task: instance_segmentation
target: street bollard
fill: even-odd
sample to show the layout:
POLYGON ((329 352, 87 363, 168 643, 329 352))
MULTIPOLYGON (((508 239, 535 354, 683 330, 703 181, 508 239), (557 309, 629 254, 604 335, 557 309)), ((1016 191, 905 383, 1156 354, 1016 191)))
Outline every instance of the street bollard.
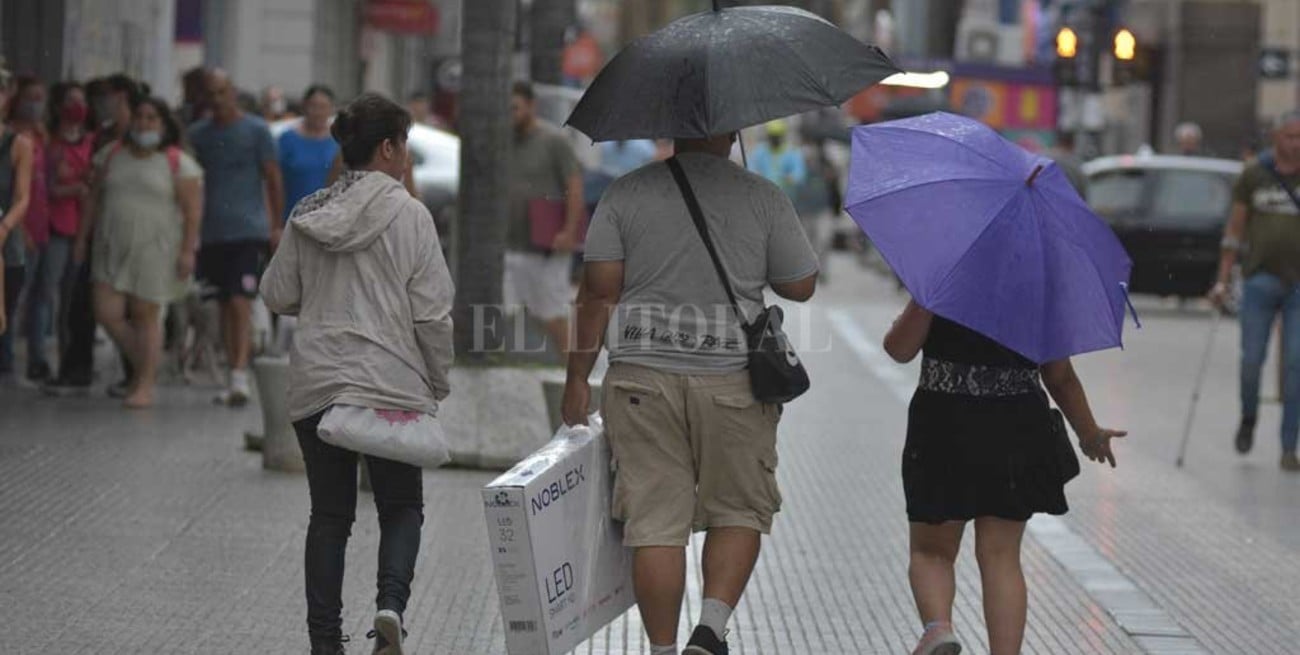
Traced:
POLYGON ((296 435, 288 415, 287 396, 289 361, 284 357, 259 357, 252 363, 263 417, 263 440, 262 444, 263 464, 264 469, 288 472, 304 472, 305 466, 296 435))

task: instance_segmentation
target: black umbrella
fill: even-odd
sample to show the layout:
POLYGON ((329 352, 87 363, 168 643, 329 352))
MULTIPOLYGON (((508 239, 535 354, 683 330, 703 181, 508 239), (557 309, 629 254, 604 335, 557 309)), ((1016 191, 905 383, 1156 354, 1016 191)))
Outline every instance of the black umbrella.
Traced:
POLYGON ((837 105, 899 70, 878 47, 864 44, 813 13, 787 6, 760 6, 716 9, 685 17, 627 46, 597 76, 566 122, 597 141, 649 138, 699 138, 725 134, 763 122, 827 106, 837 105))

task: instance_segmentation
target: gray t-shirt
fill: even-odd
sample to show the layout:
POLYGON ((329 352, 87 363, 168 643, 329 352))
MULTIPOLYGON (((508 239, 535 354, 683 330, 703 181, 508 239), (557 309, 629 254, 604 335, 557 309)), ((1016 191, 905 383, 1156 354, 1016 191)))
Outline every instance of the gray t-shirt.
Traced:
POLYGON ((274 142, 266 123, 259 117, 245 115, 229 125, 218 125, 209 118, 199 122, 189 129, 189 138, 197 159, 205 172, 204 189, 205 199, 200 241, 205 245, 243 241, 267 241, 270 237, 270 224, 267 218, 264 169, 266 163, 279 164, 274 142))
MULTIPOLYGON (((624 284, 620 303, 611 321, 606 340, 611 362, 620 362, 683 373, 714 374, 745 370, 747 350, 741 328, 668 165, 657 161, 613 182, 599 203, 587 234, 585 261, 624 261, 624 284)), ((763 308, 763 289, 771 283, 788 283, 816 274, 819 263, 788 197, 775 185, 722 157, 688 152, 678 157, 702 208, 712 238, 747 320, 763 308)))
POLYGON ((507 232, 507 248, 516 251, 532 251, 528 206, 530 199, 563 200, 566 196, 568 178, 580 170, 577 158, 563 132, 548 123, 539 120, 533 129, 522 138, 516 137, 510 163, 510 194, 511 212, 507 232))

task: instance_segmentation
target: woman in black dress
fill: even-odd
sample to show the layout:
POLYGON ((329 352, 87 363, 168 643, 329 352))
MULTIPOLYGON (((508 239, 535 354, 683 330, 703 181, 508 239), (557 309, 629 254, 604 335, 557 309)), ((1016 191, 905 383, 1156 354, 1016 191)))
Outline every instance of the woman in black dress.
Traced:
POLYGON ((1027 594, 1019 556, 1026 521, 1035 513, 1063 514, 1068 510, 1063 487, 1069 473, 1061 455, 1057 425, 1043 386, 1079 436, 1080 449, 1090 460, 1116 465, 1109 441, 1126 433, 1097 426, 1085 393, 1069 359, 1040 366, 970 329, 935 315, 911 301, 887 335, 884 346, 890 357, 903 364, 924 352, 921 380, 911 405, 902 467, 910 530, 911 551, 909 577, 925 632, 913 655, 955 655, 962 650, 951 625, 955 588, 954 566, 966 522, 975 521, 976 553, 981 573, 985 614, 992 655, 1019 654, 1025 628, 1027 594))

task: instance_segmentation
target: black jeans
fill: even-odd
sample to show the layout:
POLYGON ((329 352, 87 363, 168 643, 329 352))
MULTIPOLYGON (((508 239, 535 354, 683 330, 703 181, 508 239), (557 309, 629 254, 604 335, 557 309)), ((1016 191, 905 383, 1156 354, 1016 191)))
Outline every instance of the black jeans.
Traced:
POLYGON ((94 359, 94 345, 96 325, 93 309, 91 270, 89 259, 79 265, 73 265, 66 283, 64 294, 65 302, 62 314, 65 322, 61 325, 63 350, 59 359, 59 378, 64 381, 89 384, 93 379, 94 359))
POLYGON ((24 285, 26 270, 25 266, 10 266, 5 262, 3 293, 3 302, 7 323, 7 329, 0 337, 0 372, 11 370, 15 367, 14 345, 19 325, 15 317, 21 292, 24 285))
MULTIPOLYGON (((358 454, 323 442, 317 435, 317 427, 323 413, 293 423, 304 457, 311 498, 311 513, 305 547, 305 575, 309 635, 314 639, 338 638, 341 634, 342 591, 346 546, 355 517, 358 454)), ((376 608, 404 613, 408 599, 419 549, 423 515, 422 470, 412 465, 370 456, 363 456, 370 474, 381 531, 378 561, 376 608)))

